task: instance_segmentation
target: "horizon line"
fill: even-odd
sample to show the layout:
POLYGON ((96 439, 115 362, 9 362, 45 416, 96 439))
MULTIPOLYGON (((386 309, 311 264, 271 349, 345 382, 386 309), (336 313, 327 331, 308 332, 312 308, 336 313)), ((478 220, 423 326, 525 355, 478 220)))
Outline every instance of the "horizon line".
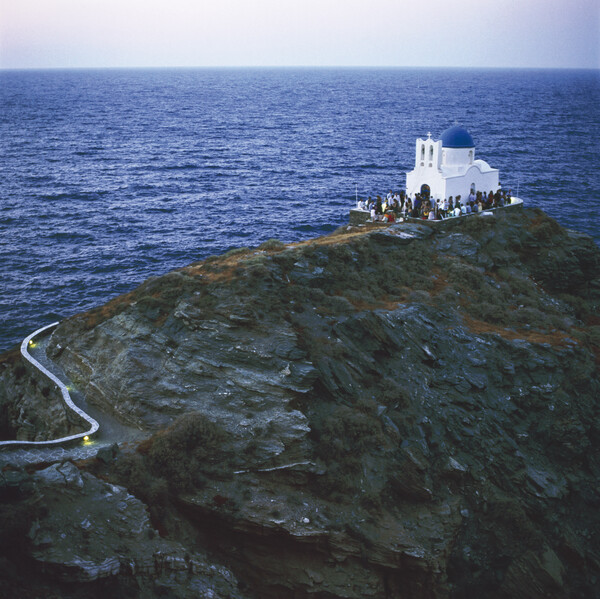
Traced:
POLYGON ((425 69, 438 70, 442 69, 469 70, 556 70, 566 71, 570 70, 589 71, 600 71, 600 65, 596 67, 584 66, 485 66, 478 65, 462 66, 437 65, 435 66, 411 65, 303 65, 241 65, 117 65, 95 66, 20 66, 8 67, 0 66, 0 71, 12 71, 95 70, 129 70, 204 69, 416 69, 425 69))

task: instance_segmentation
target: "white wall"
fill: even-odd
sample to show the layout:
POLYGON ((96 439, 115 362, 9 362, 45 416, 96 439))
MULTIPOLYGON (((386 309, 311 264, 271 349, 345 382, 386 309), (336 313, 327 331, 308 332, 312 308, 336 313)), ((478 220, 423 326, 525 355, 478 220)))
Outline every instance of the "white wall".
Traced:
POLYGON ((475 165, 468 169, 465 175, 460 177, 454 177, 446 179, 446 185, 445 189, 446 197, 452 196, 455 198, 459 193, 464 201, 470 193, 472 183, 475 183, 475 191, 485 191, 487 194, 491 190, 495 192, 499 186, 499 172, 495 169, 491 169, 487 172, 481 172, 477 165, 475 165))
POLYGON ((475 152, 474 148, 444 148, 442 151, 443 156, 442 165, 453 166, 462 166, 472 164, 474 160, 474 156, 475 152))

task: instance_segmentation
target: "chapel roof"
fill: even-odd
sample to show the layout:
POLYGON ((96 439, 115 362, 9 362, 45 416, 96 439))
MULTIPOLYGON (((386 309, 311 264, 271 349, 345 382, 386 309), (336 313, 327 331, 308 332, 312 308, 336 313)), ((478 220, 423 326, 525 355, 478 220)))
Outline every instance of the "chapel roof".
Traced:
POLYGON ((473 139, 467 130, 463 127, 456 125, 445 130, 441 135, 442 147, 447 148, 474 148, 475 146, 473 139))

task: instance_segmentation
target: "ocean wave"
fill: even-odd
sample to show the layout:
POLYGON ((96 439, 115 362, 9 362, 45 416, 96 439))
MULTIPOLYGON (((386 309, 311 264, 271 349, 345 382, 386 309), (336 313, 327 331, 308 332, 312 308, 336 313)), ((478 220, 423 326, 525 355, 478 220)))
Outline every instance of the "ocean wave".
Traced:
POLYGON ((204 168, 197 164, 188 163, 190 164, 174 165, 166 165, 158 167, 156 170, 172 171, 187 170, 196 170, 200 168, 204 168))

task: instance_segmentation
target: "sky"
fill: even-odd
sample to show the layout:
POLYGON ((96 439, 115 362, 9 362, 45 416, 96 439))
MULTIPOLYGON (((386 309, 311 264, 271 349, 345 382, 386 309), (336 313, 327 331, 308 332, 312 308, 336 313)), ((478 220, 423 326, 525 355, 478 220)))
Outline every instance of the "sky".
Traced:
POLYGON ((440 67, 600 68, 600 0, 0 0, 0 68, 168 67, 221 66, 367 66, 440 67))

